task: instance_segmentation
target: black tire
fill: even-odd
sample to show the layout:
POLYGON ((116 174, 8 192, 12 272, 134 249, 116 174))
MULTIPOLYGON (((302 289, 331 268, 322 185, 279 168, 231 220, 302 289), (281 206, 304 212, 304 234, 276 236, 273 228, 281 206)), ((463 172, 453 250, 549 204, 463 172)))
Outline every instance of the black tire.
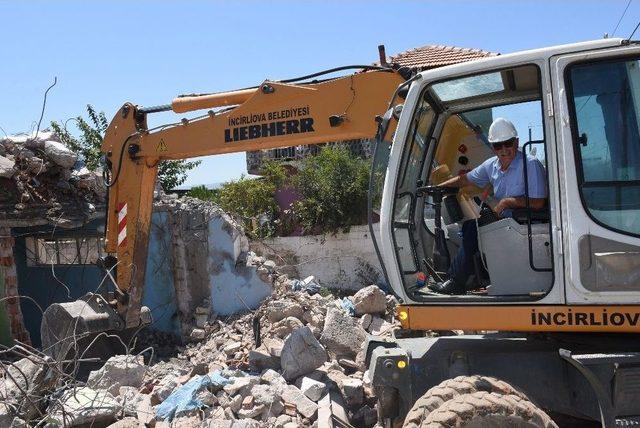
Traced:
POLYGON ((475 375, 473 376, 459 376, 455 378, 446 380, 428 390, 422 397, 415 402, 412 408, 406 416, 403 428, 416 428, 421 426, 421 424, 431 412, 450 400, 461 395, 482 391, 489 392, 493 392, 505 395, 509 394, 521 397, 527 399, 525 395, 507 383, 493 377, 485 376, 475 375))
POLYGON ((431 413, 422 424, 421 428, 501 428, 559 428, 546 413, 524 398, 514 395, 504 395, 486 392, 477 392, 459 396, 447 402, 431 413))

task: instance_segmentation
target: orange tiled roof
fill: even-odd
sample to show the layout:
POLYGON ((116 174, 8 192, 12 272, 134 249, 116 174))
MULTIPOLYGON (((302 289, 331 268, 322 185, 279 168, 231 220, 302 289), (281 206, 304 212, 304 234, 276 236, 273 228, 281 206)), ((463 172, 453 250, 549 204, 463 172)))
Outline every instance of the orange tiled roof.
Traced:
POLYGON ((402 66, 406 66, 420 70, 425 70, 444 66, 498 55, 500 54, 478 49, 463 48, 438 45, 428 45, 422 47, 414 48, 390 57, 390 63, 396 63, 402 66))

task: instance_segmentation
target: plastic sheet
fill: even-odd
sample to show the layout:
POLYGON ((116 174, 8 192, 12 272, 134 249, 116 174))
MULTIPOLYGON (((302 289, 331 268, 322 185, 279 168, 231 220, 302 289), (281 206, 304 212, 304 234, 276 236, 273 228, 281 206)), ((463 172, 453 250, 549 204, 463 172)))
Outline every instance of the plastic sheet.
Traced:
POLYGON ((156 415, 160 418, 166 421, 170 421, 178 414, 187 411, 204 407, 204 403, 196 397, 199 392, 206 388, 220 388, 231 382, 221 375, 218 370, 207 375, 201 376, 196 376, 188 382, 175 390, 156 408, 156 415))

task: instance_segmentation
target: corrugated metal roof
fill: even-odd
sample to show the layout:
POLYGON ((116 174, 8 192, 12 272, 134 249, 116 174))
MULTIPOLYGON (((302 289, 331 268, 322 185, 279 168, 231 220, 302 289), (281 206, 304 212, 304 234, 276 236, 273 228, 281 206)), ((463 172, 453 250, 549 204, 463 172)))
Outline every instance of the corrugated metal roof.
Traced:
POLYGON ((406 66, 420 70, 425 70, 468 61, 500 55, 495 53, 478 49, 463 48, 439 45, 428 45, 421 47, 411 49, 390 57, 389 62, 398 64, 402 66, 406 66))

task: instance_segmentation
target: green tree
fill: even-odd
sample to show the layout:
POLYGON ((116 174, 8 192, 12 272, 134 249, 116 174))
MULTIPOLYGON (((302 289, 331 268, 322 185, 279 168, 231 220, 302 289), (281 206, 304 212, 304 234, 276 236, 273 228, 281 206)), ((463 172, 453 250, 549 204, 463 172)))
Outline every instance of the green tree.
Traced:
MULTIPOLYGON (((51 126, 63 143, 72 150, 78 153, 83 157, 88 169, 94 170, 100 166, 100 159, 102 155, 100 148, 107 128, 109 124, 104 112, 97 112, 93 106, 87 105, 88 121, 80 116, 73 119, 79 132, 77 137, 67 130, 66 123, 62 125, 56 122, 51 122, 51 126)), ((160 162, 158 169, 158 180, 164 190, 170 190, 184 183, 187 177, 187 172, 199 165, 201 161, 170 160, 160 162)))
POLYGON ((368 185, 370 169, 369 161, 353 156, 346 147, 324 147, 317 156, 307 158, 303 161, 302 166, 295 180, 295 187, 303 198, 294 204, 294 215, 306 233, 334 233, 341 230, 346 231, 353 225, 366 223, 368 185))
POLYGON ((279 209, 275 197, 275 191, 284 184, 287 177, 284 167, 274 162, 268 162, 264 165, 261 178, 248 178, 243 175, 240 179, 226 182, 218 189, 209 190, 202 186, 194 187, 186 195, 200 199, 212 201, 242 224, 247 234, 253 238, 262 238, 274 235, 278 228, 280 216, 279 209))

